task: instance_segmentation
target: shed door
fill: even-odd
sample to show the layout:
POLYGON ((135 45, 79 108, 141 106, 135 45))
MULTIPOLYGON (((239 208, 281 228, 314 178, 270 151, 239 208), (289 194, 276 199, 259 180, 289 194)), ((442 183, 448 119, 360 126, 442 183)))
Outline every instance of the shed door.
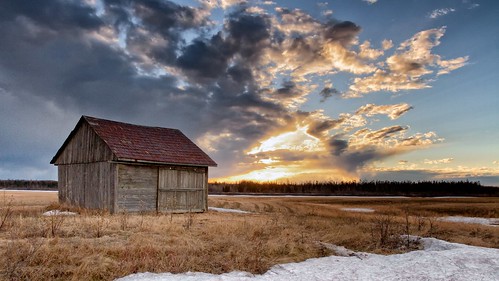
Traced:
POLYGON ((157 167, 134 165, 118 165, 118 186, 116 195, 117 211, 156 211, 157 190, 157 167))
POLYGON ((158 211, 203 211, 205 207, 205 170, 202 168, 175 168, 160 168, 159 171, 158 194, 158 211))

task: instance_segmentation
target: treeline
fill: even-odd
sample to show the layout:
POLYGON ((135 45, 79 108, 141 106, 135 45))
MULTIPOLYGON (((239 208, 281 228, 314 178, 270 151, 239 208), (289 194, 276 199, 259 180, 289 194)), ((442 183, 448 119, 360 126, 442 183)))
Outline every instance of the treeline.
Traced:
POLYGON ((483 186, 477 181, 421 181, 417 182, 407 181, 361 181, 339 182, 321 182, 289 183, 272 182, 262 183, 250 181, 243 181, 236 183, 209 183, 209 190, 210 194, 270 194, 319 195, 372 196, 481 196, 499 196, 499 187, 483 186))
POLYGON ((49 180, 0 180, 0 189, 5 189, 28 190, 57 190, 58 186, 57 181, 49 180))

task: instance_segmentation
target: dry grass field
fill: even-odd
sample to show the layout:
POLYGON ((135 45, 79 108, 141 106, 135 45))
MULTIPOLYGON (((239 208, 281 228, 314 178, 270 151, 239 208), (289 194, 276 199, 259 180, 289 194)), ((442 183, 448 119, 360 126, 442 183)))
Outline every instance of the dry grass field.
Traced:
POLYGON ((411 198, 305 197, 236 197, 210 196, 209 206, 244 210, 252 213, 247 214, 210 212, 199 214, 118 214, 112 215, 102 212, 67 208, 57 205, 57 193, 43 192, 20 192, 0 191, 0 278, 4 280, 109 280, 137 272, 175 272, 198 271, 217 273, 241 270, 261 274, 274 264, 297 261, 334 254, 320 242, 344 246, 352 250, 385 254, 402 252, 416 249, 418 245, 408 244, 403 235, 432 236, 449 241, 487 247, 499 248, 499 227, 474 224, 443 222, 436 218, 444 216, 459 216, 499 218, 499 198, 411 198), (43 212, 52 209, 67 210, 77 212, 75 216, 42 216, 43 212), (369 208, 375 210, 371 213, 349 212, 341 208, 369 208))

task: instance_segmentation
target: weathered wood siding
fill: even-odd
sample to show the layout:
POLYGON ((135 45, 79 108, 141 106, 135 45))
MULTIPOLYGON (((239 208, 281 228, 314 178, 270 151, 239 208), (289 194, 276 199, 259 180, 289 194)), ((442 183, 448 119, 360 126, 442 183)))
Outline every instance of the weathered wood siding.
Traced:
POLYGON ((95 163, 81 164, 59 165, 58 170, 59 199, 61 203, 67 203, 81 207, 95 209, 101 209, 113 211, 114 203, 114 182, 115 164, 107 162, 97 162, 95 163))
POLYGON ((83 123, 78 130, 69 141, 64 149, 55 162, 54 165, 89 163, 115 160, 112 152, 102 139, 92 130, 88 124, 83 123))
POLYGON ((116 195, 116 211, 131 211, 135 212, 140 211, 153 211, 157 210, 157 194, 158 172, 158 167, 156 166, 128 165, 124 164, 118 164, 118 173, 116 195))
POLYGON ((164 165, 149 165, 118 163, 116 157, 108 146, 87 123, 83 122, 65 143, 64 148, 53 162, 58 168, 59 202, 92 209, 105 209, 112 212, 129 211, 134 212, 138 211, 195 212, 201 212, 207 210, 207 167, 199 167, 164 165))
POLYGON ((191 167, 159 167, 158 188, 158 211, 169 212, 187 212, 192 211, 201 212, 206 210, 207 206, 207 201, 206 168, 201 167, 197 168, 191 167))

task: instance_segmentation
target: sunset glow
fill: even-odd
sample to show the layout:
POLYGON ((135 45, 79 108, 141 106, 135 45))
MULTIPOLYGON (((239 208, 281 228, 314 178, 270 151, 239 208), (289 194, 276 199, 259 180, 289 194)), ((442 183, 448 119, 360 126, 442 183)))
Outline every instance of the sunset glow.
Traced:
POLYGON ((253 148, 246 154, 253 155, 264 152, 270 152, 278 150, 303 151, 314 152, 320 152, 325 150, 321 143, 319 139, 312 136, 307 133, 308 126, 303 126, 305 127, 300 127, 295 131, 283 133, 279 135, 271 137, 261 142, 259 146, 253 148))
POLYGON ((57 170, 48 163, 82 114, 136 124, 179 129, 219 164, 209 171, 210 180, 225 181, 253 180, 257 181, 426 180, 478 180, 485 184, 499 185, 499 116, 498 73, 499 49, 497 45, 499 1, 398 1, 394 0, 308 1, 177 0, 125 1, 7 1, 0 11, 0 178, 57 179, 57 170))

